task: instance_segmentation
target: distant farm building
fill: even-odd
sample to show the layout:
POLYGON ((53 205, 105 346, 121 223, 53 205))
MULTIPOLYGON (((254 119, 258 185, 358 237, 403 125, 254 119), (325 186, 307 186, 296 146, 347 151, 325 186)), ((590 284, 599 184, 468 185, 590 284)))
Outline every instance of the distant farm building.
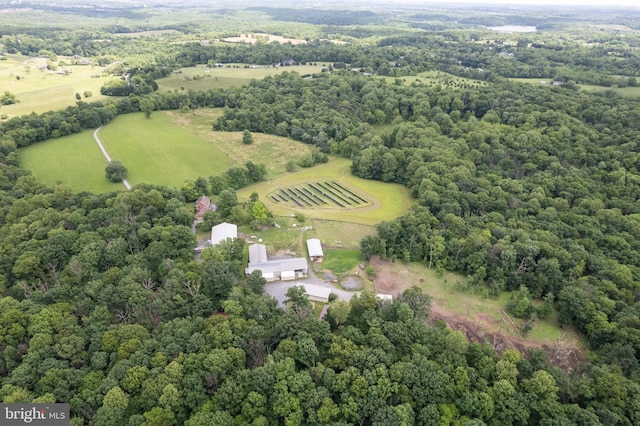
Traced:
POLYGON ((308 270, 308 264, 305 258, 268 259, 266 246, 262 244, 253 244, 249 246, 249 262, 248 267, 244 270, 247 276, 259 269, 267 282, 271 282, 279 280, 287 281, 288 280, 293 280, 307 276, 308 270))
POLYGON ((224 222, 213 227, 211 231, 211 245, 216 245, 220 243, 220 242, 229 238, 233 239, 237 238, 237 225, 224 222))
POLYGON ((309 257, 312 262, 322 262, 324 256, 323 251, 320 240, 316 238, 312 238, 307 240, 307 246, 309 257))
POLYGON ((207 196, 203 195, 195 202, 195 219, 199 221, 203 220, 206 212, 211 211, 216 211, 216 205, 211 203, 210 199, 207 196))

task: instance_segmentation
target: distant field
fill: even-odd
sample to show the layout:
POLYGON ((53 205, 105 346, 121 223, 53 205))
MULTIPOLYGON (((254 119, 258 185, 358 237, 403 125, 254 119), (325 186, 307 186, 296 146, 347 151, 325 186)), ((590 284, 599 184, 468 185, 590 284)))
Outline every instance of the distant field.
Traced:
POLYGON ((180 188, 186 179, 194 179, 200 176, 206 177, 219 174, 235 163, 224 152, 193 133, 174 124, 164 112, 154 112, 149 120, 141 113, 129 114, 120 116, 103 128, 99 134, 112 158, 122 161, 129 171, 128 179, 132 185, 143 182, 180 188))
POLYGON ((309 145, 283 137, 260 133, 252 133, 254 143, 250 145, 243 145, 242 140, 242 132, 218 132, 212 131, 212 124, 222 113, 222 109, 201 109, 186 113, 171 111, 165 113, 176 125, 181 126, 196 134, 227 154, 231 159, 240 164, 244 164, 250 161, 264 164, 268 172, 268 176, 273 177, 285 172, 286 163, 291 160, 296 161, 312 150, 309 145))
POLYGON ((408 188, 398 184, 392 184, 358 178, 350 173, 351 160, 340 158, 331 160, 327 163, 319 165, 293 173, 286 174, 274 179, 249 186, 238 191, 238 196, 248 198, 252 191, 256 191, 268 207, 277 215, 286 215, 296 212, 302 213, 309 217, 320 219, 340 221, 366 225, 373 225, 385 220, 391 220, 405 213, 413 203, 408 188), (273 193, 279 188, 305 184, 309 182, 316 182, 320 180, 330 180, 339 182, 353 189, 370 203, 363 207, 341 208, 342 207, 329 208, 324 206, 320 208, 306 207, 290 207, 283 204, 274 202, 268 195, 273 193))
POLYGON ((219 67, 209 68, 205 66, 201 66, 182 68, 175 72, 170 76, 157 80, 159 91, 163 92, 177 90, 206 90, 216 88, 222 88, 226 89, 247 84, 254 79, 258 80, 270 75, 274 75, 279 74, 285 71, 294 71, 302 75, 307 74, 319 73, 322 69, 322 62, 315 65, 300 65, 276 68, 268 66, 246 67, 246 64, 225 64, 225 67, 219 67))
POLYGON ((308 41, 301 39, 295 39, 287 38, 280 36, 262 33, 252 33, 250 34, 242 34, 236 37, 228 37, 223 39, 225 42, 255 44, 259 42, 286 44, 284 43, 299 44, 306 44, 308 41))
MULTIPOLYGON (((640 87, 622 87, 624 88, 600 86, 593 85, 579 84, 578 87, 582 90, 589 92, 601 92, 610 90, 625 98, 634 99, 640 98, 640 87)), ((511 78, 510 81, 514 81, 524 83, 546 86, 550 86, 553 80, 552 78, 547 79, 539 78, 511 78)))
MULTIPOLYGON (((52 110, 59 110, 77 103, 76 93, 82 94, 86 91, 92 92, 92 96, 88 98, 82 98, 83 101, 98 101, 108 99, 100 94, 100 88, 109 77, 102 77, 102 67, 87 65, 70 65, 63 68, 72 71, 67 75, 59 75, 56 70, 52 72, 39 68, 47 63, 47 59, 41 58, 31 58, 19 55, 7 55, 7 60, 0 61, 0 88, 15 94, 19 103, 0 107, 0 113, 6 113, 9 117, 27 114, 32 112, 41 113, 52 110)), ((71 59, 60 57, 58 58, 70 64, 71 59)))
POLYGON ((75 191, 88 191, 100 193, 124 189, 122 183, 112 183, 105 178, 104 172, 107 162, 93 139, 93 130, 86 130, 81 133, 50 140, 26 147, 19 150, 20 161, 21 167, 32 171, 33 175, 40 181, 47 184, 53 184, 59 181, 70 186, 75 191))
POLYGON ((482 81, 460 77, 440 71, 427 71, 414 76, 390 77, 382 77, 390 84, 394 83, 399 78, 405 85, 409 85, 413 83, 422 83, 428 85, 440 85, 444 87, 476 87, 487 86, 489 83, 482 81))

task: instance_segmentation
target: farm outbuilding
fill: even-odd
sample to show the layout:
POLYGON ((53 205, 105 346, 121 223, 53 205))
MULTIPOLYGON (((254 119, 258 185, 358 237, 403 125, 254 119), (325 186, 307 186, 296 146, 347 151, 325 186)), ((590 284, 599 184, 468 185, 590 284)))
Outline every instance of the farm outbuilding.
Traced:
POLYGON ((312 238, 307 240, 307 246, 309 257, 312 262, 322 262, 324 256, 323 251, 320 240, 316 238, 312 238))
POLYGON ((213 227, 211 231, 211 245, 216 245, 220 243, 220 242, 229 238, 233 239, 237 238, 237 225, 224 222, 213 227))
POLYGON ((328 303, 329 296, 331 292, 331 288, 324 287, 316 285, 310 284, 306 284, 300 283, 299 285, 303 287, 310 301, 312 301, 324 303, 328 303))
POLYGON ((308 270, 308 264, 305 258, 296 258, 268 259, 267 255, 266 246, 262 244, 253 244, 249 246, 249 260, 248 267, 244 269, 247 276, 256 270, 260 270, 263 276, 267 281, 288 280, 293 280, 307 276, 308 270))

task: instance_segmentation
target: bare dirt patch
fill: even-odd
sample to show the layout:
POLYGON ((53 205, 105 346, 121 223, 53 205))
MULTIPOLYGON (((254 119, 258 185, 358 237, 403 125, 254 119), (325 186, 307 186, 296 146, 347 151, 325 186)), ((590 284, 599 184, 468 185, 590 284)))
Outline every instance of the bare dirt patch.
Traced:
POLYGON ((505 349, 514 348, 525 354, 529 353, 531 348, 540 348, 544 350, 550 362, 563 369, 569 369, 579 363, 587 362, 583 352, 567 338, 560 338, 543 342, 530 340, 517 334, 509 320, 502 311, 495 303, 486 303, 490 306, 483 306, 483 301, 463 293, 449 293, 442 291, 430 291, 425 278, 408 269, 386 260, 382 260, 376 255, 369 261, 376 270, 374 281, 376 292, 390 294, 396 297, 407 289, 415 285, 420 287, 432 296, 432 305, 430 313, 430 322, 443 321, 453 330, 460 330, 470 342, 485 343, 491 345, 500 355, 505 349), (465 301, 459 304, 461 308, 455 310, 450 307, 451 301, 465 299, 465 301), (467 299, 476 299, 471 304, 467 299))

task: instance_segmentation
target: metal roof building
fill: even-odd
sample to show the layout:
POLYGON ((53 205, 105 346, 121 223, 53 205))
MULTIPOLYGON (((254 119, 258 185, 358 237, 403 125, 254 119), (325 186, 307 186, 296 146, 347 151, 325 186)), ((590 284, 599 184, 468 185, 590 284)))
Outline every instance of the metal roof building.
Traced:
POLYGON ((211 245, 216 245, 220 243, 220 242, 229 238, 233 239, 237 238, 237 225, 224 222, 212 227, 211 233, 211 245))
POLYGON ((269 260, 267 256, 266 246, 262 244, 254 244, 249 247, 249 262, 248 266, 245 270, 246 275, 250 275, 254 271, 259 269, 262 273, 264 278, 269 281, 282 280, 293 280, 307 275, 308 271, 308 264, 305 258, 291 258, 275 259, 269 260))
POLYGON ((324 255, 323 252, 320 240, 316 238, 312 238, 307 240, 307 247, 310 259, 313 261, 322 261, 324 255))

